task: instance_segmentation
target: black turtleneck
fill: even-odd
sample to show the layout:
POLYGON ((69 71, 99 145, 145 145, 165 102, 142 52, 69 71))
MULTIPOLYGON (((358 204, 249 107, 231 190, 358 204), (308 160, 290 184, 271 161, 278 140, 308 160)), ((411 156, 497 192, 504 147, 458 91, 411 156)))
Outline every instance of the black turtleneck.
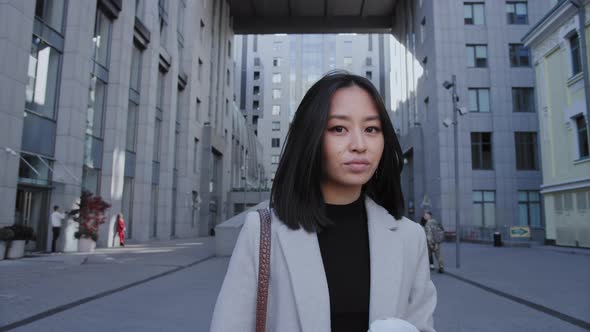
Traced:
POLYGON ((326 215, 334 224, 325 228, 318 234, 318 238, 329 290, 331 318, 331 331, 336 332, 366 332, 368 328, 369 316, 370 280, 370 262, 369 243, 367 219, 363 194, 355 202, 345 205, 338 205, 326 204, 326 215))

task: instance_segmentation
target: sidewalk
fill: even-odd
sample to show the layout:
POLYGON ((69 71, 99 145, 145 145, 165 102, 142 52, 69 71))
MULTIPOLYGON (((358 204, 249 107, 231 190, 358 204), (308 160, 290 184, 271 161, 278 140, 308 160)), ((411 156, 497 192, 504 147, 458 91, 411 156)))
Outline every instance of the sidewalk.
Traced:
MULTIPOLYGON (((48 255, 11 261, 0 261, 0 332, 8 324, 32 317, 26 324, 11 331, 78 331, 99 332, 115 327, 124 331, 208 331, 212 312, 227 266, 229 258, 214 258, 215 238, 200 238, 135 245, 112 249, 99 249, 93 254, 70 254, 48 255)), ((445 243, 442 248, 447 270, 445 274, 432 273, 432 278, 437 288, 438 302, 435 314, 435 326, 438 332, 538 332, 542 331, 579 332, 590 330, 579 324, 568 322, 566 317, 572 317, 579 323, 590 322, 590 256, 586 250, 543 246, 528 248, 496 248, 490 245, 461 244, 461 269, 455 269, 455 243, 445 243)))
POLYGON ((138 284, 147 279, 174 272, 214 256, 214 238, 198 238, 158 242, 115 248, 101 248, 92 253, 47 254, 16 260, 0 260, 0 327, 56 308, 83 300, 90 300, 100 294, 126 287, 132 284, 138 284))
MULTIPOLYGON (((541 313, 561 319, 570 317, 590 324, 590 250, 585 249, 567 248, 548 246, 534 246, 530 248, 510 247, 494 247, 490 245, 485 245, 462 243, 460 250, 461 268, 455 269, 456 247, 454 243, 444 243, 442 249, 448 276, 459 280, 467 286, 479 285, 479 289, 506 299, 513 303, 521 301, 520 306, 526 306, 541 313)), ((433 279, 440 279, 433 271, 433 279)))

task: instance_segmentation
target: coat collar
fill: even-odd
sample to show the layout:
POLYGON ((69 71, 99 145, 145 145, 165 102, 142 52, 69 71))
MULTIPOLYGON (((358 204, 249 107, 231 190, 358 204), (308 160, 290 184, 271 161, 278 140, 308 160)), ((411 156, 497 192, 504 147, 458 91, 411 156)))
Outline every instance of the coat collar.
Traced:
MULTIPOLYGON (((282 222, 272 223, 277 226, 276 232, 279 244, 287 264, 301 326, 302 331, 330 331, 330 306, 327 282, 318 240, 316 233, 309 233, 302 229, 296 231, 288 229, 282 222)), ((365 201, 368 223, 370 258, 370 298, 369 321, 389 317, 394 317, 397 310, 397 297, 401 283, 402 272, 402 242, 400 237, 396 235, 399 222, 392 217, 385 209, 367 197, 365 201)))

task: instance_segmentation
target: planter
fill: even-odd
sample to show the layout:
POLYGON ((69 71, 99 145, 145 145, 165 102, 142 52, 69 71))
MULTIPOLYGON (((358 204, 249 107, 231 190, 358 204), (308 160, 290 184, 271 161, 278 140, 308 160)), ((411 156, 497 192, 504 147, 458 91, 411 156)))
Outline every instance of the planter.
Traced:
POLYGON ((6 248, 9 242, 5 241, 0 241, 0 260, 3 260, 5 257, 6 252, 6 248))
POLYGON ((15 240, 11 241, 9 246, 8 246, 6 254, 6 258, 11 259, 15 259, 22 258, 24 255, 26 241, 24 240, 15 240))
POLYGON ((78 252, 93 252, 96 246, 96 242, 89 238, 81 237, 78 241, 78 252))

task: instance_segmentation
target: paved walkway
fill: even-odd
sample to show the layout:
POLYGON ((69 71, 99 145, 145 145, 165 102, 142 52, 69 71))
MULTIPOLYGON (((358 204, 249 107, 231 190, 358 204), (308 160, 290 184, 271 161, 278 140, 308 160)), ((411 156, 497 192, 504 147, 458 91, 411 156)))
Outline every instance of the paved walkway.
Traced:
MULTIPOLYGON (((0 331, 102 331, 109 329, 128 331, 208 331, 213 308, 229 259, 214 257, 214 241, 208 238, 153 243, 114 249, 100 249, 92 254, 73 254, 49 255, 12 261, 0 261, 0 331)), ((443 244, 443 253, 449 274, 432 273, 433 280, 437 287, 439 303, 435 315, 435 326, 439 332, 483 331, 548 331, 573 332, 590 331, 590 250, 548 247, 518 248, 495 248, 490 245, 462 244, 462 267, 458 270, 454 268, 454 244, 443 244)))

